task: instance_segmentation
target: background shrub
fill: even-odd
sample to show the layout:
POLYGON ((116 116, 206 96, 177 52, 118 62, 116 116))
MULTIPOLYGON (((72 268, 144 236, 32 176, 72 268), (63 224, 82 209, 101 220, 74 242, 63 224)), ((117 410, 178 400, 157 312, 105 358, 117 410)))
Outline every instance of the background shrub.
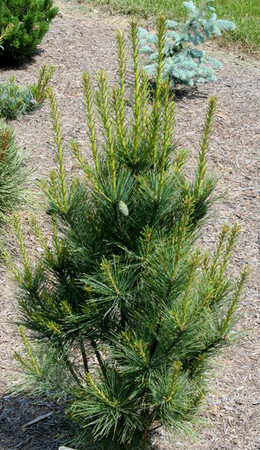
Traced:
POLYGON ((9 119, 15 119, 19 116, 23 114, 31 109, 33 105, 33 95, 30 87, 22 88, 18 86, 15 82, 15 76, 11 76, 9 82, 10 83, 0 83, 0 116, 9 119))
MULTIPOLYGON (((162 70, 162 76, 164 80, 168 80, 172 85, 181 84, 192 86, 197 83, 212 82, 217 80, 213 69, 221 67, 221 63, 213 57, 207 56, 205 51, 201 49, 201 45, 207 40, 214 36, 220 36, 223 30, 234 30, 235 25, 232 21, 218 19, 213 6, 213 0, 207 0, 201 3, 200 7, 196 7, 192 0, 182 3, 190 14, 185 22, 178 22, 171 20, 167 21, 167 31, 163 53, 164 64, 162 70)), ((148 56, 148 62, 145 63, 144 68, 149 77, 155 76, 157 72, 158 56, 158 50, 156 45, 156 35, 140 27, 139 31, 140 41, 140 51, 148 56)))
POLYGON ((21 115, 39 108, 42 104, 47 95, 49 82, 54 74, 55 68, 52 66, 47 67, 44 63, 41 68, 37 84, 26 87, 19 87, 15 82, 15 76, 10 77, 9 83, 0 83, 0 116, 10 120, 15 119, 21 115))
POLYGON ((20 330, 26 354, 16 354, 26 377, 19 381, 17 389, 32 392, 36 395, 47 395, 65 402, 67 415, 75 424, 74 444, 79 448, 135 450, 150 448, 152 430, 162 425, 173 430, 185 430, 196 414, 207 389, 210 360, 219 349, 231 341, 231 330, 237 318, 238 301, 248 272, 244 268, 238 280, 233 280, 227 268, 238 233, 238 226, 222 228, 216 250, 211 253, 195 245, 202 224, 212 200, 215 180, 208 171, 207 156, 216 102, 215 97, 210 100, 193 180, 185 175, 186 151, 178 151, 174 142, 175 106, 171 100, 169 87, 160 81, 167 24, 160 19, 157 34, 158 64, 155 99, 150 103, 147 77, 143 76, 138 63, 138 30, 134 22, 131 27, 132 51, 135 78, 133 99, 130 103, 125 87, 124 36, 117 34, 120 82, 110 91, 104 71, 99 74, 97 91, 93 92, 88 74, 83 75, 84 100, 93 155, 93 165, 89 163, 77 142, 71 142, 71 148, 82 170, 82 178, 69 180, 65 170, 61 128, 55 96, 51 94, 51 111, 56 147, 57 167, 43 185, 49 203, 47 212, 51 218, 52 238, 46 239, 37 221, 32 222, 44 252, 34 263, 27 255, 20 225, 16 227, 23 258, 23 270, 14 272, 19 286, 20 330), (103 137, 98 136, 97 129, 102 129, 103 137))
POLYGON ((58 11, 57 7, 53 7, 53 0, 2 0, 0 3, 0 30, 5 29, 8 25, 12 24, 13 26, 10 32, 3 38, 2 45, 0 48, 0 63, 9 63, 13 61, 20 62, 34 53, 36 47, 41 41, 46 32, 48 31, 50 22, 56 15, 58 11))
POLYGON ((27 173, 24 167, 24 157, 18 148, 15 136, 15 132, 11 126, 7 125, 5 121, 1 118, 0 123, 0 222, 6 221, 8 213, 12 212, 18 208, 21 208, 21 205, 25 199, 25 193, 26 191, 25 186, 27 179, 28 171, 27 173))

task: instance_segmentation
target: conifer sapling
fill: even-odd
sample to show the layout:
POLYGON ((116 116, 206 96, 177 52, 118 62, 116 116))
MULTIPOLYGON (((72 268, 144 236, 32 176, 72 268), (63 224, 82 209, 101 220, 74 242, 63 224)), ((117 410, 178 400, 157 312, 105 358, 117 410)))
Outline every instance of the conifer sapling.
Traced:
POLYGON ((230 334, 237 317, 238 302, 248 269, 243 269, 239 280, 232 280, 226 268, 239 232, 237 226, 222 228, 216 250, 211 253, 195 246, 200 228, 211 204, 215 181, 208 171, 207 157, 216 101, 214 97, 210 100, 194 178, 191 182, 185 175, 186 151, 177 149, 174 138, 175 106, 171 98, 169 85, 162 83, 166 29, 165 20, 159 19, 156 44, 158 53, 156 92, 154 102, 150 103, 147 77, 142 72, 139 62, 138 26, 131 22, 132 57, 135 77, 133 101, 129 104, 125 82, 126 66, 123 35, 118 32, 119 83, 109 90, 105 72, 99 72, 96 92, 92 89, 89 74, 83 73, 84 102, 93 160, 90 164, 83 150, 75 140, 69 145, 82 171, 80 179, 70 178, 65 170, 64 145, 55 95, 50 94, 52 121, 56 146, 57 168, 42 186, 48 198, 48 209, 52 230, 52 245, 47 239, 35 219, 32 225, 45 253, 32 263, 27 254, 23 240, 21 225, 17 224, 17 235, 23 257, 22 271, 13 270, 19 286, 20 330, 26 354, 16 355, 25 373, 23 383, 19 382, 19 388, 40 395, 48 394, 65 402, 67 415, 76 428, 72 442, 80 448, 121 449, 150 449, 152 432, 161 425, 174 431, 185 430, 193 420, 205 394, 209 375, 209 362, 216 352, 230 341, 230 334), (101 124, 103 135, 99 134, 101 124))
MULTIPOLYGON (((192 0, 183 2, 183 4, 189 13, 187 20, 183 23, 172 20, 167 21, 167 29, 163 51, 164 66, 163 64, 162 78, 169 81, 172 87, 180 84, 182 85, 193 86, 198 83, 209 82, 213 82, 217 79, 213 68, 220 68, 222 64, 218 60, 207 55, 201 47, 206 41, 214 36, 220 36, 223 30, 226 31, 234 30, 235 24, 229 20, 218 19, 213 6, 213 0, 207 0, 202 2, 198 8, 192 0)), ((150 32, 143 28, 139 28, 140 46, 140 52, 148 56, 148 61, 144 61, 144 69, 149 77, 156 76, 159 57, 156 44, 157 38, 155 34, 150 32)))

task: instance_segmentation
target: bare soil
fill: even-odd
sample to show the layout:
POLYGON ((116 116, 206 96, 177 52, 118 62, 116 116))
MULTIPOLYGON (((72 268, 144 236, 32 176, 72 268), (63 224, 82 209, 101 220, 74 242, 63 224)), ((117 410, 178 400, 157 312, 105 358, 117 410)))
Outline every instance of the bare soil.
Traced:
MULTIPOLYGON (((196 439, 187 441, 178 437, 170 436, 162 430, 155 436, 155 447, 159 450, 183 449, 206 450, 260 449, 260 301, 259 297, 260 205, 259 173, 260 163, 260 62, 235 53, 221 51, 215 46, 208 48, 223 61, 223 68, 219 72, 217 83, 199 86, 197 91, 178 99, 176 137, 180 146, 188 147, 191 155, 189 168, 197 156, 204 115, 207 107, 207 98, 214 93, 218 99, 218 109, 209 158, 211 166, 219 175, 218 193, 226 195, 215 206, 215 214, 209 221, 203 232, 202 243, 210 247, 214 246, 221 224, 237 222, 241 225, 242 231, 234 262, 234 270, 238 271, 246 262, 250 265, 252 272, 250 283, 242 305, 242 317, 237 329, 247 330, 247 334, 238 344, 218 358, 219 364, 206 401, 204 417, 209 423, 199 431, 196 439)), ((34 59, 20 68, 1 68, 0 81, 7 80, 11 74, 15 74, 18 83, 27 84, 35 82, 41 63, 54 64, 57 68, 53 83, 60 109, 65 139, 77 138, 88 154, 81 94, 81 73, 87 70, 93 79, 100 68, 105 68, 111 82, 115 79, 116 58, 115 29, 126 28, 126 18, 106 16, 97 11, 87 15, 81 6, 76 8, 72 3, 63 1, 58 16, 53 22, 34 59)), ((1 298, 0 321, 0 403, 0 449, 54 450, 58 448, 58 442, 55 436, 59 427, 54 418, 55 414, 33 425, 23 428, 24 424, 38 416, 56 409, 49 403, 36 404, 31 398, 13 398, 8 395, 8 384, 16 371, 12 356, 13 352, 19 345, 15 329, 11 324, 16 318, 16 304, 12 283, 2 266, 0 270, 1 298)), ((39 194, 38 181, 47 174, 55 162, 51 128, 47 103, 42 109, 13 122, 20 145, 30 153, 26 164, 35 168, 33 186, 35 192, 39 194)), ((66 149, 67 171, 75 170, 75 163, 66 149)), ((35 244, 28 233, 28 241, 32 248, 35 244)))

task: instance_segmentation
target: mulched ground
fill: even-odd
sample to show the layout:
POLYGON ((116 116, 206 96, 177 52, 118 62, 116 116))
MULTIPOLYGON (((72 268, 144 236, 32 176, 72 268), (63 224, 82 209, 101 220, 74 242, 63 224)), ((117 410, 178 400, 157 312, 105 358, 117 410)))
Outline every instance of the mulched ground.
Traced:
MULTIPOLYGON (((212 422, 201 430, 194 442, 168 436, 163 430, 155 437, 155 447, 159 450, 184 449, 205 450, 260 449, 260 317, 259 304, 260 194, 259 190, 260 136, 260 61, 221 51, 213 46, 211 50, 223 61, 223 67, 219 74, 217 84, 201 85, 193 95, 187 95, 178 100, 176 135, 180 145, 189 148, 191 156, 189 168, 197 155, 204 114, 207 107, 207 98, 214 93, 218 99, 218 109, 210 153, 210 163, 219 176, 218 193, 226 195, 215 207, 216 212, 204 230, 202 240, 209 247, 213 246, 222 223, 238 222, 243 229, 234 261, 234 271, 238 270, 244 263, 250 263, 252 275, 243 305, 242 316, 238 328, 248 330, 247 336, 236 346, 218 358, 218 366, 207 401, 205 418, 212 422)), ((114 37, 115 29, 126 27, 126 20, 120 17, 112 18, 97 12, 85 16, 80 9, 72 8, 71 3, 65 2, 58 17, 53 21, 50 31, 46 36, 34 60, 21 68, 1 70, 0 77, 1 81, 7 80, 14 72, 18 83, 27 84, 36 81, 38 70, 43 62, 57 66, 53 84, 59 103, 65 138, 77 138, 86 148, 85 127, 81 102, 81 73, 87 69, 93 78, 102 66, 107 72, 111 81, 115 78, 116 48, 114 37)), ((58 428, 53 415, 33 425, 23 428, 24 424, 38 416, 53 410, 53 406, 45 402, 39 405, 27 398, 14 399, 8 395, 7 385, 16 371, 12 358, 12 352, 20 346, 15 331, 10 322, 15 319, 15 303, 12 284, 1 267, 0 354, 0 443, 1 450, 8 449, 49 450, 58 448, 58 442, 55 438, 58 428)), ((34 178, 34 191, 39 193, 37 183, 54 165, 54 153, 48 107, 44 105, 42 109, 32 115, 24 116, 13 123, 21 146, 29 152, 28 165, 35 167, 34 178)), ((67 150, 67 170, 76 170, 75 164, 67 150)), ((28 234, 28 242, 35 245, 28 234)))

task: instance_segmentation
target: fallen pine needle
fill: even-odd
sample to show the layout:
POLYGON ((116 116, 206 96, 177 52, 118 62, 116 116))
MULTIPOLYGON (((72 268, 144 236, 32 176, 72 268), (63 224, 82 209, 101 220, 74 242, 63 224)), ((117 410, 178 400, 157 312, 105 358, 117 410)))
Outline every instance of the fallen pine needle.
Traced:
POLYGON ((47 413, 46 413, 37 417, 31 421, 28 422, 21 427, 24 428, 25 428, 30 426, 51 416, 52 414, 53 416, 53 412, 49 412, 47 413))

